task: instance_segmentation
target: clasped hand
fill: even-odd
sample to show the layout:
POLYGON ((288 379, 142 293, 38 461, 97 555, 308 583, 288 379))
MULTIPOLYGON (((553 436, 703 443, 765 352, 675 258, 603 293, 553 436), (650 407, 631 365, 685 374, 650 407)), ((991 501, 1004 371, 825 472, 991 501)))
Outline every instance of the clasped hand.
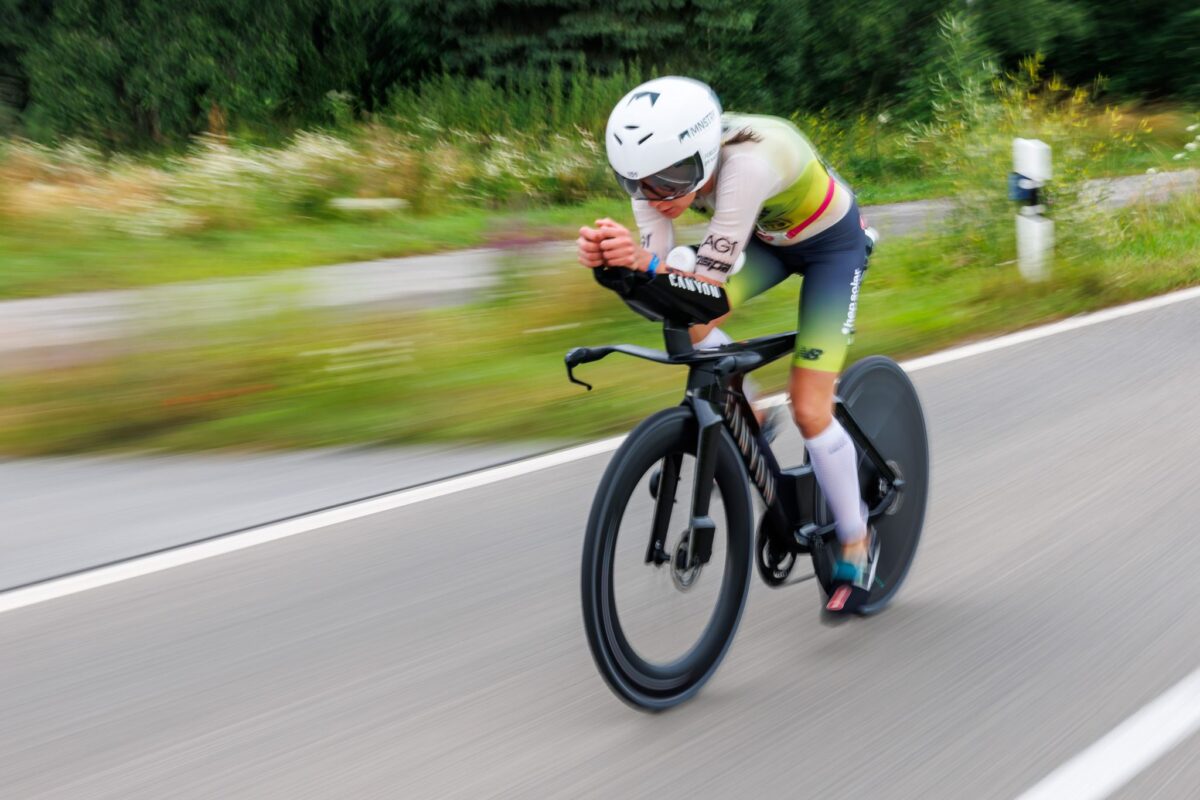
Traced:
POLYGON ((611 219, 605 218, 596 220, 595 227, 584 226, 580 228, 577 244, 579 262, 587 267, 596 268, 604 266, 633 268, 645 270, 645 266, 637 263, 646 260, 637 258, 640 248, 634 241, 633 236, 627 228, 611 219))

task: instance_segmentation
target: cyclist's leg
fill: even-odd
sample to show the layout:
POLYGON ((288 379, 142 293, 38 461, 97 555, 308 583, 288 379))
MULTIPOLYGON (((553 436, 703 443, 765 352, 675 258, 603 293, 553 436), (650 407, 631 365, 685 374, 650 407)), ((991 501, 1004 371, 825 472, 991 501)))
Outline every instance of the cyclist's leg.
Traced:
MULTIPOLYGON (((755 239, 750 239, 744 251, 746 260, 741 270, 726 281, 725 286, 726 294, 732 311, 748 300, 764 292, 786 279, 792 272, 784 263, 775 249, 768 246, 755 239)), ((727 314, 705 325, 694 325, 689 330, 693 344, 698 345, 715 329, 725 322, 731 315, 727 314)), ((714 340, 713 345, 721 343, 714 340)))
MULTIPOLYGON (((776 285, 793 273, 783 262, 775 249, 767 246, 755 239, 750 239, 744 251, 746 260, 741 270, 726 281, 725 288, 731 309, 739 307, 742 303, 776 285)), ((693 345, 699 349, 729 344, 733 340, 720 327, 731 315, 726 314, 705 325, 692 326, 689 331, 693 345)), ((755 408, 755 415, 760 425, 766 425, 768 439, 773 438, 777 429, 777 422, 768 420, 765 410, 755 408)), ((758 387, 748 376, 743 383, 743 391, 748 401, 753 405, 757 401, 758 387)))
MULTIPOLYGON (((794 417, 806 441, 814 472, 834 516, 842 554, 838 568, 865 564, 868 544, 866 519, 861 498, 855 447, 847 432, 832 416, 834 388, 852 339, 865 255, 865 242, 856 208, 852 207, 845 219, 810 242, 798 246, 804 260, 799 325, 790 386, 794 417)), ((862 569, 853 577, 861 577, 862 569)))

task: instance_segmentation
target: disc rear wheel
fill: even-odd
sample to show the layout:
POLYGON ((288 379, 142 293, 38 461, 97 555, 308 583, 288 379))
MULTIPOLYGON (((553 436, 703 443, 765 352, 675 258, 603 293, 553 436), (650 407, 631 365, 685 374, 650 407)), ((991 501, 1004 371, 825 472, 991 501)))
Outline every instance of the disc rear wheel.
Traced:
MULTIPOLYGON (((882 514, 872 519, 880 544, 879 562, 867 602, 858 611, 862 614, 878 613, 892 600, 907 574, 917 550, 927 505, 929 476, 929 453, 924 417, 915 388, 905 372, 893 360, 875 355, 855 363, 839 379, 837 393, 851 417, 904 483, 902 489, 882 514)), ((865 500, 870 504, 877 503, 887 485, 860 446, 858 455, 860 476, 865 500)))

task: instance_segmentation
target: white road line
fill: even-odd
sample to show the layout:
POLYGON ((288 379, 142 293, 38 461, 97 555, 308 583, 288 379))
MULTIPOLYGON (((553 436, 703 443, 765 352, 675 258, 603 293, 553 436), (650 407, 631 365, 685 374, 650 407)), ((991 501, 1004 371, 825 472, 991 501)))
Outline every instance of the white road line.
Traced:
MULTIPOLYGON (((626 437, 622 435, 441 481, 262 526, 241 532, 157 553, 0 593, 0 613, 21 608, 285 538, 535 472, 615 450, 626 437)), ((1173 304, 1200 298, 1200 286, 1044 326, 948 350, 900 364, 906 371, 911 372, 963 359, 1173 304)), ((782 394, 766 399, 764 406, 785 402, 782 394)))
POLYGON ((1200 298, 1200 287, 1194 287, 1093 313, 975 343, 954 348, 908 361, 901 365, 906 371, 911 372, 1025 343, 1190 300, 1200 298))
POLYGON ((304 533, 516 477, 615 450, 626 437, 618 436, 429 484, 356 502, 204 541, 0 593, 0 613, 73 594, 304 533))
POLYGON ((1197 670, 1129 718, 1102 738, 1067 762, 1016 800, 1100 800, 1110 795, 1159 758, 1200 730, 1200 670, 1197 670))

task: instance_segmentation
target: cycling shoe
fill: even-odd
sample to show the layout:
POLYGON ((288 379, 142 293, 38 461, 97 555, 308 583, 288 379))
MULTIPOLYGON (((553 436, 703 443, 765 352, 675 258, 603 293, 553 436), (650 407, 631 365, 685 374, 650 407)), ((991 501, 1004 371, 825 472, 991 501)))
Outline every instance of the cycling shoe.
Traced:
POLYGON ((823 610, 826 614, 839 615, 856 613, 867 601, 874 581, 879 558, 879 541, 875 530, 872 526, 868 531, 869 539, 866 556, 858 562, 839 559, 834 564, 832 578, 833 590, 823 610))

